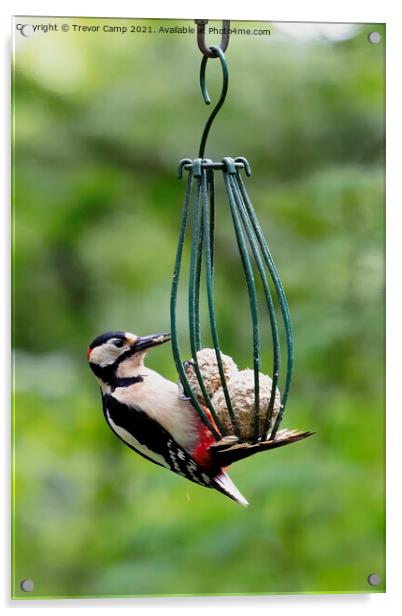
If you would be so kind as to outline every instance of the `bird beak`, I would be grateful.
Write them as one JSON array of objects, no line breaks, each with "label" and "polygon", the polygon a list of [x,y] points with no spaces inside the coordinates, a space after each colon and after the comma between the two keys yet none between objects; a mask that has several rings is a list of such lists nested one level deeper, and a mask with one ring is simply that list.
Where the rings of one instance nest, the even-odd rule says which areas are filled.
[{"label": "bird beak", "polygon": [[160,334],[155,334],[143,337],[138,337],[132,348],[134,352],[141,351],[160,345],[170,340],[171,338],[170,334],[166,333],[158,333]]}]

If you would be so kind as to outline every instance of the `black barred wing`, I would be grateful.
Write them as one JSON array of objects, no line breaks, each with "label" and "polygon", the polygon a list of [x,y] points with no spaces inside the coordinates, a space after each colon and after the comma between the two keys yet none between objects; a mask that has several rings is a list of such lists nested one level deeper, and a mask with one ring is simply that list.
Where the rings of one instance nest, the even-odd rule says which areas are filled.
[{"label": "black barred wing", "polygon": [[188,452],[177,443],[170,433],[166,430],[156,421],[139,408],[119,402],[112,394],[103,395],[103,407],[106,420],[113,431],[127,446],[145,458],[154,463],[163,466],[189,480],[205,487],[213,487],[219,489],[218,485],[215,480],[206,473],[191,456]]}]

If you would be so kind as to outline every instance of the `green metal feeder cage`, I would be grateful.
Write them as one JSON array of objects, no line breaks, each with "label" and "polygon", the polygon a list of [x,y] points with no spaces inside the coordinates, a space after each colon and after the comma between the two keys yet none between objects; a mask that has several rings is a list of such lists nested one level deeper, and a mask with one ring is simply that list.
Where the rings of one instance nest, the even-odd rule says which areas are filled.
[{"label": "green metal feeder cage", "polygon": [[[198,43],[203,55],[200,72],[201,90],[206,104],[210,103],[205,80],[205,74],[208,58],[219,58],[223,75],[223,85],[219,100],[208,119],[202,135],[198,158],[180,160],[177,177],[182,178],[183,172],[188,172],[188,176],[171,293],[171,327],[173,356],[184,392],[204,423],[217,439],[213,452],[220,464],[225,465],[261,451],[285,445],[309,436],[310,432],[283,430],[278,432],[284,413],[291,383],[293,366],[293,341],[291,323],[286,297],[278,272],[244,184],[241,173],[251,176],[250,166],[245,157],[225,157],[218,163],[204,157],[207,138],[213,121],[224,102],[228,88],[228,70],[224,52],[228,43],[229,22],[225,22],[221,46],[206,47],[203,36],[206,20],[198,20]],[[249,418],[253,423],[253,437],[247,441],[241,438],[237,419],[229,393],[223,367],[221,346],[216,316],[214,294],[215,178],[222,173],[227,200],[225,204],[229,209],[246,286],[251,316],[255,406],[254,417]],[[205,290],[210,332],[231,426],[230,432],[222,424],[208,394],[197,360],[197,352],[202,348],[200,318],[200,293],[202,298]],[[190,235],[188,306],[189,338],[194,371],[209,414],[197,398],[188,380],[180,350],[177,322],[178,293],[186,235]],[[262,409],[260,404],[261,324],[269,326],[272,342],[272,386],[268,408]],[[275,396],[283,371],[284,379],[279,411],[274,418]],[[261,318],[258,302],[258,290],[262,291],[264,310],[264,321]],[[284,334],[287,358],[283,361],[280,339],[281,327]],[[261,431],[260,413],[265,420]],[[201,285],[204,274],[206,285]]]}]

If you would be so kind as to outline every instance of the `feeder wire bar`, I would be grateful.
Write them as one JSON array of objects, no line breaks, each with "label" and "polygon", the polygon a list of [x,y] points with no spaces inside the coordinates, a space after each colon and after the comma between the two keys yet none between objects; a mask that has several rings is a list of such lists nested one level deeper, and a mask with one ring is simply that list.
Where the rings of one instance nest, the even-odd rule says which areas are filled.
[{"label": "feeder wire bar", "polygon": [[188,219],[189,208],[192,194],[193,182],[193,174],[191,170],[189,173],[185,196],[183,208],[182,220],[179,234],[179,238],[174,269],[171,293],[170,308],[172,350],[175,363],[183,388],[184,393],[191,401],[192,405],[199,415],[204,424],[211,432],[217,440],[220,440],[221,435],[214,426],[201,406],[193,392],[184,369],[179,348],[176,313],[178,286],[180,277],[183,249]]},{"label": "feeder wire bar", "polygon": [[222,360],[219,338],[216,320],[214,304],[214,294],[212,254],[210,223],[210,215],[206,182],[207,177],[205,169],[203,170],[202,183],[202,202],[203,210],[205,251],[206,259],[206,285],[208,304],[210,326],[218,368],[227,409],[231,420],[233,431],[237,437],[240,437],[240,432],[238,422],[234,412],[227,386]]},{"label": "feeder wire bar", "polygon": [[281,362],[279,332],[271,290],[265,271],[264,263],[261,255],[259,245],[246,208],[244,204],[239,186],[239,171],[232,177],[235,199],[242,221],[260,276],[263,287],[264,295],[268,311],[272,337],[273,347],[273,357],[272,380],[271,393],[264,425],[263,433],[260,435],[261,439],[267,438],[270,429],[279,376]]},{"label": "feeder wire bar", "polygon": [[223,173],[233,222],[242,263],[248,292],[250,309],[252,321],[253,339],[253,357],[254,379],[254,399],[255,403],[254,426],[254,432],[253,439],[255,443],[258,439],[259,415],[260,411],[260,392],[259,383],[260,361],[259,326],[258,319],[257,296],[253,270],[243,232],[240,219],[235,200],[233,182],[231,175],[237,171],[231,164],[232,159],[228,157],[223,160],[227,163],[227,171]]},{"label": "feeder wire bar", "polygon": [[[207,390],[198,364],[197,351],[201,348],[200,337],[199,306],[199,283],[197,286],[197,275],[201,270],[202,248],[202,240],[204,232],[201,226],[201,221],[207,214],[200,206],[200,195],[203,191],[202,182],[202,178],[206,176],[206,172],[201,167],[201,161],[196,161],[200,163],[199,172],[202,176],[197,178],[197,185],[196,196],[194,202],[192,216],[192,227],[191,250],[189,281],[189,294],[188,299],[190,344],[192,356],[192,363],[203,397],[205,403],[212,415],[219,430],[223,435],[224,431],[214,408]],[[197,341],[199,345],[197,349]]]},{"label": "feeder wire bar", "polygon": [[292,377],[294,356],[293,337],[292,329],[288,305],[284,289],[267,243],[246,191],[242,180],[239,173],[239,185],[245,206],[249,215],[271,277],[277,293],[281,312],[284,324],[287,350],[287,366],[285,384],[281,399],[281,409],[277,416],[272,430],[270,435],[270,439],[274,439],[276,435],[284,413],[290,388]]}]

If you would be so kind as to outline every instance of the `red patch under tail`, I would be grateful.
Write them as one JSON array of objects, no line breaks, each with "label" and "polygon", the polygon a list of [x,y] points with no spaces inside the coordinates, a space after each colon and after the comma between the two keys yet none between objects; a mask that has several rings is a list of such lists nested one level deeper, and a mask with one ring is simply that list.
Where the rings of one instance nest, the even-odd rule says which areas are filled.
[{"label": "red patch under tail", "polygon": [[[192,456],[199,465],[207,471],[211,470],[213,466],[213,459],[209,449],[211,445],[217,441],[214,436],[201,420],[199,420],[199,440],[196,448],[191,453]],[[210,412],[204,405],[201,405],[205,413],[213,426],[217,429],[216,425]]]}]

